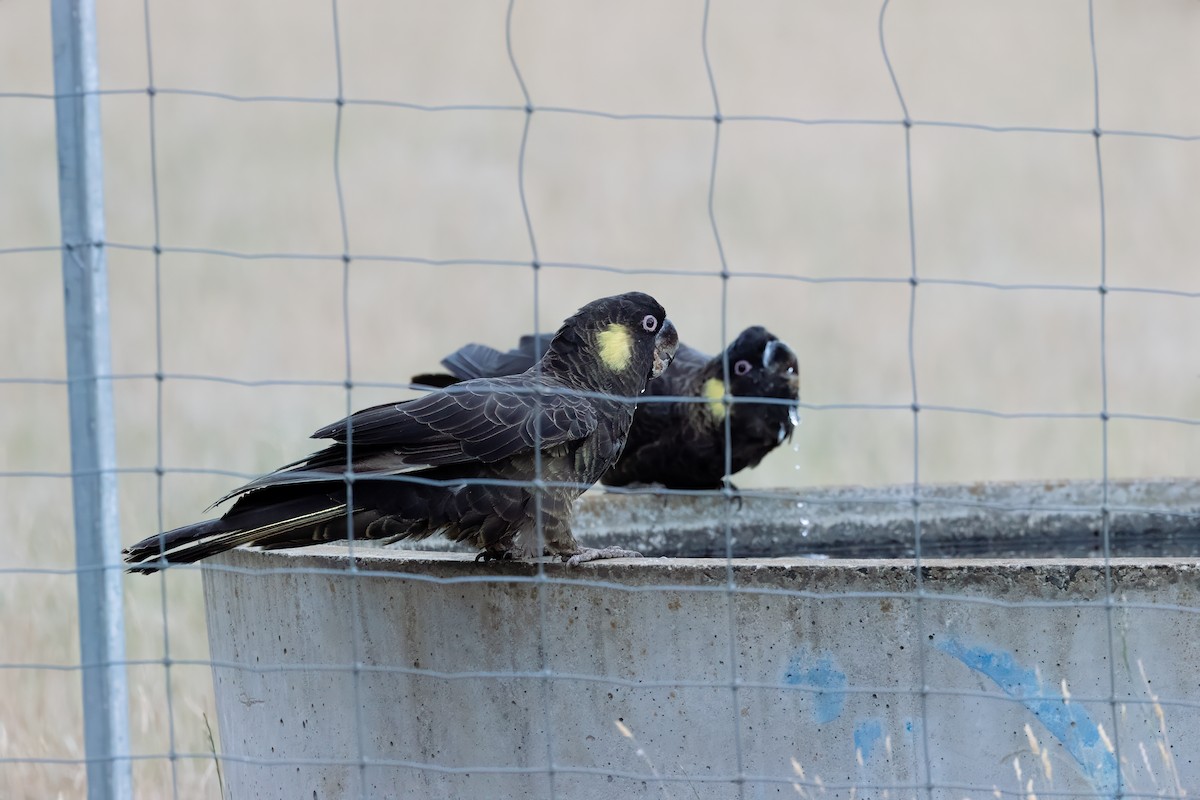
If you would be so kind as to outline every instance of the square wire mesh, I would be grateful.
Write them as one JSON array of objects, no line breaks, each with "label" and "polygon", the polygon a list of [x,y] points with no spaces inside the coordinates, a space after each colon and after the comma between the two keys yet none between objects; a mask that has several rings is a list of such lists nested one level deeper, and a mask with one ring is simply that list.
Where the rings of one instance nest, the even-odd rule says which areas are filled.
[{"label": "square wire mesh", "polygon": [[[1106,4],[1077,3],[1075,39],[1038,38],[1028,44],[1031,60],[1040,47],[1054,56],[1044,60],[1069,74],[1065,81],[1087,79],[1088,119],[1079,122],[1055,97],[1029,104],[1055,121],[1042,125],[1032,112],[1028,123],[966,121],[910,112],[908,98],[923,96],[931,109],[945,75],[913,85],[897,67],[895,47],[907,47],[910,68],[927,24],[937,50],[954,37],[956,15],[964,11],[884,2],[870,9],[870,26],[861,10],[845,11],[830,35],[834,42],[854,42],[869,29],[881,63],[869,67],[886,77],[892,109],[885,116],[846,116],[764,113],[722,86],[722,69],[738,74],[737,90],[761,81],[770,71],[756,55],[734,47],[763,36],[756,13],[796,36],[796,12],[779,7],[751,12],[706,2],[665,11],[577,9],[566,11],[515,0],[439,31],[445,37],[491,25],[509,70],[502,75],[516,101],[470,102],[472,87],[486,87],[485,95],[500,96],[497,70],[446,70],[464,89],[451,97],[394,98],[386,66],[408,76],[447,64],[420,56],[390,53],[373,64],[361,53],[375,26],[402,39],[414,51],[420,37],[382,8],[349,8],[344,3],[318,13],[315,3],[229,33],[219,22],[144,1],[136,48],[127,19],[102,18],[102,91],[108,121],[121,118],[121,136],[145,113],[142,164],[109,163],[110,240],[102,243],[113,261],[115,352],[111,379],[125,427],[119,425],[124,523],[129,541],[189,521],[195,516],[170,499],[177,494],[191,499],[291,457],[271,449],[295,408],[337,394],[340,414],[409,389],[389,364],[399,356],[404,364],[431,365],[455,341],[472,339],[502,345],[529,329],[548,331],[573,307],[564,298],[649,286],[674,316],[676,306],[695,324],[679,326],[686,340],[695,329],[714,351],[724,346],[743,322],[755,321],[766,296],[806,311],[831,296],[856,330],[893,315],[902,324],[889,335],[870,339],[860,354],[886,353],[878,362],[840,366],[845,372],[876,371],[891,381],[842,380],[841,393],[814,392],[822,401],[801,403],[810,420],[800,431],[800,461],[808,440],[820,465],[814,482],[901,483],[911,486],[913,585],[900,592],[796,590],[775,592],[745,584],[734,558],[733,514],[731,504],[715,523],[725,528],[720,580],[706,589],[724,601],[723,672],[707,681],[639,674],[634,679],[559,670],[551,655],[558,638],[551,593],[571,589],[668,594],[701,590],[666,582],[635,586],[574,576],[567,582],[539,564],[531,577],[479,574],[446,579],[421,574],[401,574],[413,583],[528,585],[538,591],[537,662],[522,669],[452,671],[414,667],[379,667],[368,656],[358,580],[351,580],[345,617],[349,650],[336,659],[310,667],[352,676],[355,757],[346,762],[358,774],[347,795],[371,796],[371,771],[399,766],[433,778],[466,773],[545,776],[545,792],[551,798],[588,791],[582,778],[629,780],[651,795],[764,796],[782,791],[807,796],[970,797],[1082,796],[1055,789],[1053,771],[1080,770],[1092,779],[1094,797],[1186,797],[1187,784],[1173,770],[1187,743],[1170,742],[1166,715],[1195,707],[1196,696],[1163,697],[1149,688],[1154,665],[1138,664],[1146,684],[1141,698],[1129,696],[1117,666],[1129,659],[1119,617],[1133,609],[1192,618],[1194,604],[1128,602],[1116,591],[1109,520],[1111,477],[1195,473],[1196,389],[1157,403],[1162,371],[1196,382],[1190,365],[1165,341],[1187,339],[1191,323],[1176,323],[1136,341],[1154,348],[1144,353],[1114,340],[1114,329],[1132,336],[1159,316],[1193,319],[1200,292],[1186,269],[1160,268],[1145,280],[1131,267],[1140,253],[1135,226],[1111,211],[1110,147],[1170,186],[1173,172],[1192,174],[1199,134],[1188,133],[1195,118],[1182,118],[1180,129],[1140,129],[1102,124],[1102,44],[1108,12],[1114,29],[1128,19]],[[929,592],[926,568],[934,563],[922,552],[929,483],[955,477],[1092,477],[1100,480],[1100,503],[1084,510],[1101,515],[1102,600],[1073,603],[1105,643],[1108,690],[1097,696],[1032,696],[1016,665],[986,664],[984,656],[961,642],[931,644],[930,610],[957,603],[962,613],[1029,614],[1062,603],[982,599],[970,592]],[[742,605],[777,597],[779,602],[838,602],[853,598],[910,603],[916,679],[913,686],[868,686],[853,682],[839,689],[847,697],[915,696],[920,712],[910,734],[917,781],[882,779],[862,766],[871,742],[883,739],[865,728],[846,754],[861,769],[842,781],[807,774],[797,753],[792,775],[761,770],[760,754],[745,752],[748,724],[738,710],[796,695],[823,698],[829,693],[810,680],[815,667],[798,665],[774,679],[746,676],[738,628],[747,620]],[[955,251],[943,243],[955,236],[954,217],[926,221],[919,212],[947,185],[945,176],[923,171],[939,158],[933,143],[961,134],[990,142],[1036,137],[1048,150],[1085,144],[1095,205],[1073,204],[1047,225],[1069,242],[1091,229],[1095,256],[1074,281],[1047,267],[1062,242],[1050,236],[1040,267],[1006,264],[1003,256],[939,273],[923,268],[927,247],[937,263],[954,265]],[[287,674],[287,664],[216,663],[195,635],[201,628],[195,570],[188,567],[152,579],[157,597],[151,608],[144,578],[128,589],[130,626],[135,629],[127,666],[133,696],[127,717],[136,737],[131,755],[140,794],[170,792],[174,796],[216,795],[217,762],[238,763],[217,741],[208,674],[213,667]],[[512,677],[536,684],[543,725],[539,766],[497,767],[381,759],[369,749],[363,684],[389,672],[448,684]],[[654,763],[655,753],[637,740],[637,731],[613,721],[646,768],[635,771],[563,761],[556,751],[552,707],[566,689],[643,688],[728,692],[729,716],[712,724],[731,733],[732,754],[726,769]],[[967,696],[1023,706],[1066,752],[1053,770],[1031,756],[1009,786],[939,782],[939,758],[927,721],[931,709]],[[1066,363],[1085,353],[1092,365],[1080,373],[1095,383],[993,402],[940,402],[939,397],[981,397],[947,391],[930,339],[968,335],[975,317],[954,318],[955,306],[1010,302],[1018,315],[1038,303],[1046,304],[1036,322],[1046,327],[1025,349],[1004,350],[1021,332],[993,327],[977,334],[992,350],[974,355],[980,382],[994,358],[998,387],[1015,382],[1001,367],[1007,357],[1020,369],[1045,355],[1038,342],[1089,326],[1087,337],[1069,338],[1062,361],[1047,360],[1028,382],[1035,387],[1051,385],[1051,377]],[[865,144],[847,154],[868,154],[883,137],[893,137],[876,190],[901,211],[890,216],[870,196],[839,197],[836,191],[805,205],[806,190],[792,182],[766,200],[753,197],[727,172],[753,168],[756,136],[819,136],[834,131],[829,139],[801,140],[800,153],[862,137]],[[607,79],[580,84],[579,95],[599,105],[561,103],[562,85],[547,79],[546,64],[562,66],[563,86],[587,72],[586,58],[602,58],[597,42],[612,44],[627,31],[618,21],[644,16],[644,31],[673,42],[690,30],[693,60],[689,82],[672,58],[650,82],[613,68]],[[16,795],[37,774],[49,791],[79,789],[85,755],[79,738],[32,740],[19,730],[40,730],[27,706],[0,738],[5,784]],[[444,214],[458,209],[480,235],[464,243],[461,228],[423,240],[426,253],[408,252],[404,239],[377,221],[406,188],[389,185],[389,160],[404,161],[415,186],[456,185],[453,195],[424,200]],[[764,259],[746,243],[758,234],[788,237],[789,214],[778,205],[794,203],[843,237],[856,232],[866,242],[859,251],[847,245],[853,269],[836,263],[836,247],[813,257],[787,250],[801,268]],[[60,694],[79,718],[77,689],[71,689],[81,665],[70,649],[14,648],[0,667],[34,695]],[[1035,452],[1015,452],[998,475],[954,454],[953,441],[971,435],[973,450],[1004,452],[1006,432],[1032,424],[1022,443],[1063,432],[1068,449],[1085,448],[1082,460],[1065,459],[1047,476],[1038,469],[1046,456]],[[29,487],[40,508],[52,508],[71,471],[48,455],[23,454],[16,427],[8,429],[14,455],[0,475],[18,497]],[[63,593],[76,571],[60,546],[57,550],[28,546],[2,567],[18,597],[29,586],[38,597]],[[13,366],[0,376],[1,387],[35,420],[59,410],[65,379],[13,353]],[[177,58],[164,57],[159,39],[230,42],[230,63],[252,64],[244,85],[222,69],[220,53],[210,51],[214,88],[186,84],[190,74]],[[36,308],[24,287],[39,285],[24,265],[58,257],[52,231],[31,240],[15,228],[0,241],[0,257],[19,279],[12,308]],[[632,214],[591,220],[595,241],[577,220],[552,220],[555,203],[569,203],[572,187],[641,200]],[[190,217],[212,213],[213,196],[239,208],[264,209],[263,229],[287,232],[272,239],[256,230],[259,221],[230,222],[214,242],[188,240]],[[930,684],[927,665],[945,654],[976,667],[993,681],[974,693]],[[1033,15],[1028,9],[979,9],[971,25],[996,25],[1007,68],[1020,72],[1017,38],[1005,37]],[[642,259],[623,252],[613,222],[633,228],[642,220],[662,221],[675,248],[651,246]],[[0,101],[35,118],[53,104],[54,93],[19,83],[0,86]],[[506,182],[487,173],[498,160],[479,155],[480,143],[460,131],[486,119],[497,142],[510,148]],[[301,51],[294,63],[254,63],[255,35],[285,38],[293,30]],[[229,134],[231,141],[249,143],[250,166],[221,173],[217,158],[206,168],[206,146]],[[814,341],[802,342],[802,363],[840,361],[838,339],[820,339],[844,330],[825,326],[801,327]],[[742,485],[748,497],[772,482],[793,492],[798,502],[810,501],[802,479],[811,479],[798,463]],[[1157,713],[1158,726],[1147,738],[1162,752],[1146,755],[1145,742],[1122,742],[1122,720],[1140,706]],[[823,83],[794,65],[798,72],[772,85],[765,107],[787,107],[809,82]],[[227,438],[219,448],[202,449],[206,435],[180,431],[194,425],[232,432],[244,449],[233,466]],[[1120,170],[1122,217],[1137,218],[1141,188],[1122,159]],[[1098,721],[1101,743],[1073,746],[1056,726]],[[994,185],[968,185],[963,202],[1002,216]],[[255,308],[290,306],[287,336],[255,323]],[[232,136],[219,125],[199,124],[233,107],[249,114]],[[254,85],[318,86],[321,91],[231,92],[228,87]],[[433,148],[435,164],[418,163],[422,137],[452,141],[445,152]],[[290,230],[289,215],[304,219],[309,204],[333,222]],[[413,346],[387,339],[394,329],[402,339],[418,326],[440,332]],[[318,166],[308,157],[308,137],[332,143],[330,155]],[[35,540],[36,522],[18,512],[10,521],[21,539]],[[1139,53],[1135,44],[1145,37],[1112,32],[1114,52]],[[670,152],[704,155],[703,170],[684,169],[673,163]],[[893,248],[889,264],[903,263],[903,270],[874,264],[876,238]],[[1169,205],[1181,197],[1194,202],[1195,192],[1181,189],[1155,205],[1165,217],[1178,212]],[[1121,229],[1119,281],[1112,279],[1112,230]],[[881,466],[862,454],[875,441],[891,442]],[[832,85],[857,86],[861,75],[841,65]],[[364,579],[396,576],[349,561],[350,572]],[[1183,31],[1196,29],[1191,13],[1181,4],[1171,11]],[[1174,239],[1179,263],[1194,263],[1185,233]],[[272,763],[298,767],[338,759],[276,758]],[[842,161],[811,192],[838,186]],[[350,69],[375,93],[348,92]],[[547,86],[545,100],[525,65],[533,62]],[[713,37],[724,36],[727,67],[713,54]],[[340,375],[309,368],[308,361],[341,364]],[[45,320],[20,316],[17,323],[52,332]],[[186,81],[175,85],[161,80],[163,63]],[[945,298],[937,313],[923,319],[922,304]],[[411,202],[413,217],[426,226],[438,224]],[[508,186],[507,207],[490,194],[498,185]],[[1051,184],[1050,172],[1029,177],[1029,186]],[[1126,774],[1155,776],[1152,783],[1126,783]],[[807,175],[822,176],[820,159],[806,162]],[[37,170],[35,188],[49,185],[51,172]],[[435,159],[459,159],[472,166],[461,170]],[[381,128],[401,138],[398,144],[377,138]],[[870,487],[860,490],[865,504],[881,495]],[[1148,382],[1151,392],[1130,392],[1130,383]],[[254,171],[274,158],[284,169]],[[169,174],[191,164],[182,184]],[[1077,190],[1071,178],[1063,178],[1063,196]],[[178,489],[189,478],[206,481],[185,491]],[[198,183],[210,172],[215,195]],[[639,131],[631,144],[619,144],[626,131]],[[213,566],[215,572],[239,574],[239,567]],[[272,185],[294,172],[296,185]],[[308,190],[326,180],[326,197]],[[805,514],[817,520],[821,506],[809,505]],[[670,87],[656,96],[645,82]],[[722,185],[734,187],[726,204],[721,199]],[[871,388],[903,389],[870,397]],[[105,33],[119,44],[104,52]],[[354,30],[354,47],[347,48],[347,26]],[[1023,222],[1036,227],[1044,218],[1032,215]],[[706,241],[697,245],[697,218]],[[1159,121],[1153,103],[1143,113]],[[393,325],[396,316],[420,321]],[[986,94],[971,99],[987,108]],[[595,260],[573,254],[608,254]],[[972,364],[961,366],[969,383]]]}]

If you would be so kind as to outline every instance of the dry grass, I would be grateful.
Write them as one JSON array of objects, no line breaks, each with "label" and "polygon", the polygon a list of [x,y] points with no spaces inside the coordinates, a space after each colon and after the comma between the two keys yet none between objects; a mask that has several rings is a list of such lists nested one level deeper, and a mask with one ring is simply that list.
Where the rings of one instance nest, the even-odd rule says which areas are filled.
[{"label": "dry grass", "polygon": [[[247,260],[170,252],[161,259],[162,368],[168,373],[337,382],[345,378],[340,221],[333,177],[334,106],[157,95],[160,230],[164,246],[326,254],[336,258]],[[906,278],[910,269],[903,130],[894,126],[799,126],[775,121],[723,125],[714,209],[732,272]],[[1091,137],[916,127],[911,139],[918,270],[923,277],[1092,285],[1100,283],[1099,199]],[[542,261],[714,272],[720,264],[706,209],[714,127],[706,122],[608,119],[535,111],[524,168],[529,210]],[[437,111],[347,106],[340,157],[351,253],[442,259],[532,259],[516,187],[523,114],[514,111]],[[1094,126],[1086,5],[913,0],[894,4],[886,27],[892,57],[914,119],[1090,129]],[[921,403],[1017,411],[1097,413],[1101,410],[1099,294],[929,286],[919,288],[913,347]],[[513,45],[535,105],[709,116],[713,109],[700,49],[701,9],[695,2],[568,4],[520,0],[513,19]],[[709,45],[723,113],[896,120],[900,112],[877,44],[878,3],[713,3]],[[307,451],[301,435],[347,410],[341,388],[248,386],[170,378],[163,386],[161,507],[153,473],[122,476],[122,519],[127,540],[191,520],[237,478],[169,471],[206,468],[250,475]],[[469,339],[506,343],[535,324],[531,269],[354,260],[349,280],[351,366],[355,381],[399,382]],[[794,344],[802,356],[805,401],[816,404],[910,403],[907,284],[818,284],[736,277],[728,282],[728,331],[761,321]],[[345,3],[340,6],[345,92],[349,98],[519,106],[523,101],[505,54],[503,2],[471,4]],[[335,96],[336,74],[329,3],[151,3],[156,85],[251,95]],[[1200,291],[1200,148],[1193,142],[1104,137],[1109,283]],[[1181,0],[1140,7],[1096,2],[1103,124],[1106,128],[1200,133],[1193,83],[1200,66],[1200,6]],[[1100,476],[1099,420],[1007,419],[929,411],[921,415],[920,474],[927,481]],[[1113,292],[1108,298],[1108,400],[1113,411],[1200,417],[1199,317],[1196,299]],[[809,410],[795,451],[779,451],[743,486],[903,482],[913,478],[912,417],[907,411]],[[52,102],[0,96],[0,249],[58,243]],[[62,378],[64,371],[59,268],[56,254],[0,254],[0,378]],[[716,350],[722,338],[719,278],[542,269],[537,323],[544,329],[589,298],[639,287],[657,294],[691,344]],[[12,670],[0,695],[0,757],[76,758],[82,754],[77,671]],[[0,661],[69,665],[77,661],[73,577],[7,573],[0,585]],[[104,97],[108,238],[145,247],[154,242],[146,94]],[[136,753],[163,753],[207,751],[203,713],[213,717],[210,678],[203,668],[171,668],[172,717],[167,716],[164,668],[130,669]],[[68,482],[53,478],[3,478],[4,568],[72,566]],[[129,656],[162,659],[165,613],[173,658],[206,657],[199,582],[190,574],[158,578],[127,581]],[[0,470],[67,471],[65,391],[56,385],[0,383]],[[109,250],[115,371],[149,374],[156,368],[154,260],[147,252]],[[1200,473],[1200,428],[1123,420],[1110,424],[1109,474],[1128,477]],[[42,2],[0,3],[0,92],[52,92],[48,13]],[[101,6],[102,83],[111,90],[147,86],[141,1],[117,0]],[[156,386],[152,380],[116,383],[120,466],[145,471],[157,463]],[[209,760],[138,761],[138,795],[217,796]],[[0,765],[0,796],[78,796],[81,766]],[[350,401],[358,407],[399,391],[360,389]]]}]

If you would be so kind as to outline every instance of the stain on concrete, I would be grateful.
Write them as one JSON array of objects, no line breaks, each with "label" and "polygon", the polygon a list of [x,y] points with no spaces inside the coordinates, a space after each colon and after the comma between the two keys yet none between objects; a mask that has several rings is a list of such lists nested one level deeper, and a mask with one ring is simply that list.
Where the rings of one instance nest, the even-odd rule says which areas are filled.
[{"label": "stain on concrete", "polygon": [[1121,783],[1120,769],[1114,754],[1108,748],[1097,724],[1080,704],[1067,702],[1055,688],[1048,692],[1035,670],[1019,664],[1010,652],[977,645],[965,645],[952,635],[935,642],[934,647],[957,659],[971,669],[989,678],[1007,695],[1021,702],[1054,737],[1058,739],[1096,790],[1114,799]]},{"label": "stain on concrete", "polygon": [[811,690],[812,705],[815,718],[817,723],[827,723],[839,717],[845,704],[848,683],[845,673],[840,667],[835,656],[830,652],[824,652],[818,655],[806,649],[793,656],[783,678],[783,683],[798,688]]},{"label": "stain on concrete", "polygon": [[853,733],[853,737],[856,753],[860,754],[863,764],[870,763],[876,747],[883,737],[883,727],[881,721],[877,719],[868,719],[857,724]]}]

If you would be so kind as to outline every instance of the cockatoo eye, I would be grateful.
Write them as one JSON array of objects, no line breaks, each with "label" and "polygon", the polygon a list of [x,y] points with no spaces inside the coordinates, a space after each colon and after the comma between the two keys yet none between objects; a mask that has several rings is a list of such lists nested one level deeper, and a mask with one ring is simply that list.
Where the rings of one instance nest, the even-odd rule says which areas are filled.
[{"label": "cockatoo eye", "polygon": [[658,321],[655,316],[647,314],[642,321],[642,326],[645,331],[652,333],[656,331],[658,326]]},{"label": "cockatoo eye", "polygon": [[747,360],[743,359],[736,362],[734,366],[734,375],[741,376],[747,375],[751,371],[752,367],[751,363]]}]

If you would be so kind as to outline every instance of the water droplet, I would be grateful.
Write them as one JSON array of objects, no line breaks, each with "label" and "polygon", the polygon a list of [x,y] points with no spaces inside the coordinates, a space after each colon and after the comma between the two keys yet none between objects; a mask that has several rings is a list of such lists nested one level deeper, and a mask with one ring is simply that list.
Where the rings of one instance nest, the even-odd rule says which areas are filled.
[{"label": "water droplet", "polygon": [[797,407],[794,406],[789,408],[789,419],[794,426],[800,425],[802,420]]}]

